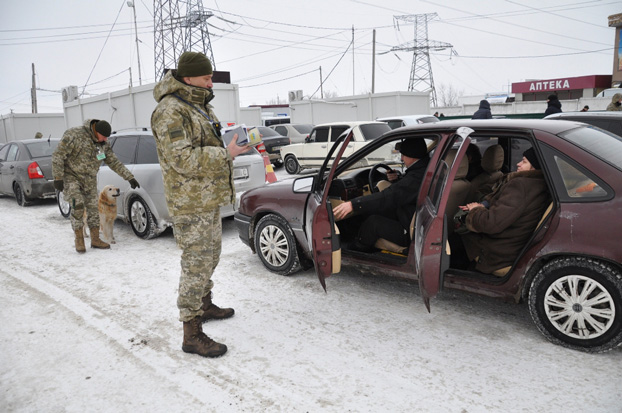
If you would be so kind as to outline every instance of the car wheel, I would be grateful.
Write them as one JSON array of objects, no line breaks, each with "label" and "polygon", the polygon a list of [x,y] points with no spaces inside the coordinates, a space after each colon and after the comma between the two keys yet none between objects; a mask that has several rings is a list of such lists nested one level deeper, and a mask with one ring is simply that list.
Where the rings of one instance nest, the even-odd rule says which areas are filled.
[{"label": "car wheel", "polygon": [[69,218],[71,213],[71,207],[70,203],[65,200],[63,192],[57,190],[56,193],[57,204],[59,208],[59,210],[61,214],[64,218]]},{"label": "car wheel", "polygon": [[154,217],[146,203],[142,198],[136,196],[130,200],[129,207],[129,219],[132,230],[139,237],[145,239],[151,239],[157,236],[157,226]]},{"label": "car wheel", "polygon": [[552,342],[572,349],[595,353],[610,350],[622,343],[622,274],[620,270],[606,263],[591,259],[579,257],[567,257],[553,260],[541,268],[534,278],[529,291],[529,307],[532,318],[540,331]]},{"label": "car wheel", "polygon": [[300,171],[300,166],[298,162],[295,157],[296,156],[290,155],[289,155],[285,158],[284,162],[285,168],[288,173],[294,175],[299,173]]},{"label": "car wheel", "polygon": [[281,275],[289,275],[301,269],[301,266],[297,251],[297,246],[293,232],[285,220],[281,216],[274,214],[269,214],[260,219],[257,225],[254,236],[254,241],[255,249],[259,256],[264,266],[268,269]]},{"label": "car wheel", "polygon": [[13,187],[15,197],[18,205],[23,207],[32,204],[26,198],[22,188],[20,184],[16,182]]},{"label": "car wheel", "polygon": [[283,166],[284,162],[281,160],[275,160],[273,164],[275,168],[279,168]]}]

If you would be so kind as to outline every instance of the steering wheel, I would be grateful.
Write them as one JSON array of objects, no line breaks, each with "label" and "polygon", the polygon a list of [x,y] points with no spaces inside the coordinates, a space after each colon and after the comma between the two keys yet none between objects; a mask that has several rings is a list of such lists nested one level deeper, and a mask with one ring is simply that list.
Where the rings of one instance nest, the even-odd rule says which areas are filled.
[{"label": "steering wheel", "polygon": [[[385,170],[385,174],[388,172],[393,171],[393,168],[392,168],[387,165],[382,163],[378,163],[371,168],[369,172],[368,179],[370,190],[373,193],[378,192],[378,190],[376,186],[379,181],[374,181],[373,176],[379,173],[377,169],[382,168]],[[396,171],[399,176],[400,172]]]}]

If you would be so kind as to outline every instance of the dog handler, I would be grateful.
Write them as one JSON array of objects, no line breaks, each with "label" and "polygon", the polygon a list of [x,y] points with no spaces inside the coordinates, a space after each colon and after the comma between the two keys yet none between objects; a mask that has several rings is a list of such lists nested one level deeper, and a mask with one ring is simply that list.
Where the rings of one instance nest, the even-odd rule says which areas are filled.
[{"label": "dog handler", "polygon": [[71,204],[71,224],[75,234],[75,247],[77,252],[82,253],[86,252],[83,234],[83,219],[85,208],[87,215],[87,223],[90,230],[91,248],[107,249],[111,246],[99,238],[100,219],[98,210],[97,175],[100,166],[103,161],[115,172],[130,183],[132,189],[140,187],[133,175],[116,157],[107,141],[111,133],[111,126],[106,120],[89,119],[84,122],[83,126],[70,128],[65,132],[61,141],[52,156],[52,163],[55,189],[63,192],[65,200]]},{"label": "dog handler", "polygon": [[222,319],[232,317],[235,311],[230,308],[220,308],[212,303],[212,274],[218,263],[221,251],[222,227],[220,215],[220,206],[235,203],[232,160],[238,155],[248,150],[248,146],[237,146],[235,136],[226,148],[220,135],[220,125],[209,102],[213,99],[212,64],[203,53],[185,52],[179,58],[177,70],[169,71],[154,88],[154,97],[158,104],[152,115],[151,124],[157,145],[157,151],[163,175],[165,193],[169,212],[173,217],[174,234],[178,245],[182,250],[181,261],[181,272],[177,302],[184,333],[182,348],[184,352],[198,354],[205,357],[219,357],[227,351],[226,345],[215,342],[202,332],[202,323],[210,319]]}]

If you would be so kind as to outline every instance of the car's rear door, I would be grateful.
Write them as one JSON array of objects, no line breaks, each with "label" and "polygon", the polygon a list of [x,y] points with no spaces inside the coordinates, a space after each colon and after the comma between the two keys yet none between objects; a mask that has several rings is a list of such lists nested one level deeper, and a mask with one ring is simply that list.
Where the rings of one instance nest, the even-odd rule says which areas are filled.
[{"label": "car's rear door", "polygon": [[[415,270],[418,275],[420,290],[426,307],[430,310],[429,300],[437,294],[442,287],[444,273],[449,267],[448,223],[453,217],[446,217],[445,212],[450,193],[451,186],[470,141],[468,135],[473,131],[469,128],[458,128],[456,133],[444,137],[435,150],[438,151],[432,159],[434,163],[428,170],[433,175],[426,175],[418,201],[414,236]],[[448,163],[448,155],[452,147],[459,147],[453,163]]]}]

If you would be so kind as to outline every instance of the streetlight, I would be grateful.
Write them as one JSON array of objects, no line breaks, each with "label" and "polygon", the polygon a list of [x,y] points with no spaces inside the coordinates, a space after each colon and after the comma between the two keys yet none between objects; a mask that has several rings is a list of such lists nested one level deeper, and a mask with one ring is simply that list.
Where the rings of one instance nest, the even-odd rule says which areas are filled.
[{"label": "streetlight", "polygon": [[135,29],[135,37],[137,52],[138,67],[139,79],[139,84],[142,85],[141,68],[140,60],[139,47],[139,42],[137,28],[136,14],[135,5],[133,1],[132,0],[128,0],[127,3],[128,7],[129,7],[133,8],[133,12]]}]

